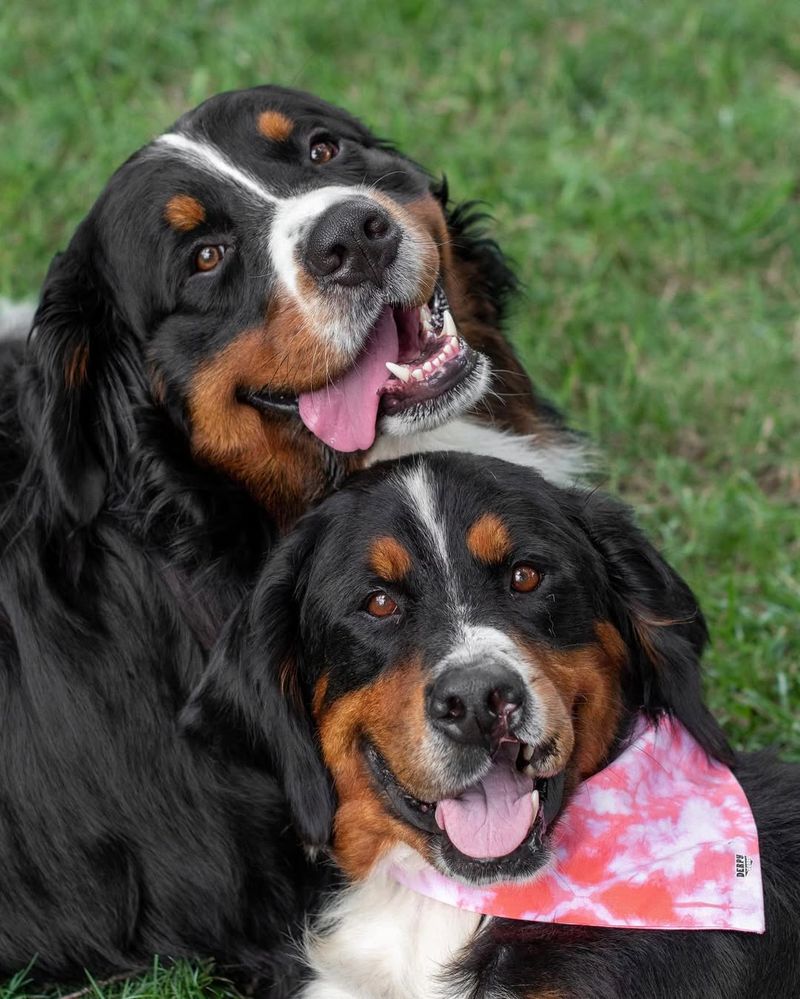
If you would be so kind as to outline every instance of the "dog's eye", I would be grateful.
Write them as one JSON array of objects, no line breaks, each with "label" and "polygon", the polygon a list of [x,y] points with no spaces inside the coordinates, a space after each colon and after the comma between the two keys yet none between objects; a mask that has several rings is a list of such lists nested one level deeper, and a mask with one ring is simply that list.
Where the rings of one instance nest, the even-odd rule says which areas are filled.
[{"label": "dog's eye", "polygon": [[196,271],[205,272],[211,271],[218,267],[222,260],[226,251],[226,247],[219,245],[207,245],[200,248],[197,252],[194,259],[194,264]]},{"label": "dog's eye", "polygon": [[518,563],[512,568],[511,583],[511,589],[517,592],[524,593],[528,593],[534,591],[540,584],[542,576],[532,565],[525,563]]},{"label": "dog's eye", "polygon": [[396,614],[399,610],[397,603],[384,591],[376,591],[369,597],[365,606],[367,613],[376,618],[384,618]]},{"label": "dog's eye", "polygon": [[339,152],[339,148],[337,144],[329,139],[314,139],[311,144],[309,155],[312,163],[319,165],[325,164],[337,156]]}]

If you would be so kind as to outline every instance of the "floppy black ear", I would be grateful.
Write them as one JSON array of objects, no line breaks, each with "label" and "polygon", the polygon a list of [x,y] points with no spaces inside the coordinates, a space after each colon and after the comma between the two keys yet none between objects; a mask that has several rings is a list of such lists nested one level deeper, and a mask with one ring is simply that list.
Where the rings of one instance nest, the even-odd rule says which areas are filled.
[{"label": "floppy black ear", "polygon": [[641,707],[653,717],[666,713],[678,719],[710,755],[726,762],[732,762],[732,752],[722,731],[704,703],[699,659],[708,640],[706,623],[696,598],[686,583],[668,564],[634,523],[629,510],[619,503],[594,492],[582,505],[583,526],[604,561],[611,586],[614,621],[631,652],[631,669],[640,686]]},{"label": "floppy black ear", "polygon": [[46,278],[31,337],[31,350],[38,370],[39,454],[47,469],[46,483],[56,488],[55,504],[64,507],[71,519],[79,523],[89,522],[99,510],[106,492],[106,475],[100,455],[97,386],[102,338],[112,323],[111,308],[92,265],[87,247],[87,234],[80,229],[67,251],[56,256]]},{"label": "floppy black ear", "polygon": [[333,798],[330,779],[321,758],[311,714],[310,692],[301,675],[302,664],[299,643],[299,607],[305,584],[304,566],[313,549],[318,528],[313,517],[302,520],[294,532],[277,547],[255,589],[227,623],[210,656],[209,664],[180,717],[185,730],[228,751],[241,752],[257,764],[260,757],[275,771],[282,784],[299,833],[310,846],[323,846],[329,841],[333,818]]}]

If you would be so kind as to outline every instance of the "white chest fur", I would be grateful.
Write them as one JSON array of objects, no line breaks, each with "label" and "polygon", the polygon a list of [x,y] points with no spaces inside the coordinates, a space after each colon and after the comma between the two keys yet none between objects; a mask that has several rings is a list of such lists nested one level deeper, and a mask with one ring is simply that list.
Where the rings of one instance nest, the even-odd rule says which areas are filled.
[{"label": "white chest fur", "polygon": [[563,486],[573,486],[580,483],[592,467],[592,454],[583,442],[566,436],[560,440],[547,441],[503,431],[474,420],[462,419],[452,421],[436,429],[402,437],[380,436],[367,455],[367,465],[411,454],[438,451],[455,451],[489,456],[534,469],[551,482]]},{"label": "white chest fur", "polygon": [[385,872],[385,863],[366,879],[343,893],[326,913],[316,935],[308,939],[306,958],[315,977],[302,993],[302,999],[458,999],[442,979],[442,974],[474,936],[482,917],[475,913],[460,910],[420,895],[394,882]]}]

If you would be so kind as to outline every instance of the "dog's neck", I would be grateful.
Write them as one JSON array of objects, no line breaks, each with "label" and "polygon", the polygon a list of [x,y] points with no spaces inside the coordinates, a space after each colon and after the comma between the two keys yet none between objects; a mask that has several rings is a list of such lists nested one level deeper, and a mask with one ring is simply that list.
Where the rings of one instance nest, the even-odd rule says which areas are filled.
[{"label": "dog's neck", "polygon": [[[343,892],[325,912],[314,934],[308,938],[306,956],[313,978],[302,993],[302,999],[457,999],[463,990],[448,983],[447,972],[459,952],[477,933],[484,918],[478,914],[459,910],[421,895],[399,884],[388,875],[387,868],[399,858],[394,850],[364,879]],[[409,848],[399,847],[404,856]]]}]

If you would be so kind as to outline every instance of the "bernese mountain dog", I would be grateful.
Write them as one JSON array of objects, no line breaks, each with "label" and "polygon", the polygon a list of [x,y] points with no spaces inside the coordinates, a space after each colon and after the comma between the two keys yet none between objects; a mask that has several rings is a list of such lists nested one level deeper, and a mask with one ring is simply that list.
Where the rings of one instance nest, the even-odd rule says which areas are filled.
[{"label": "bernese mountain dog", "polygon": [[[306,93],[270,86],[216,96],[185,116],[121,165],[48,273],[30,337],[0,344],[0,975],[12,974],[35,958],[34,974],[48,980],[125,971],[153,956],[208,955],[263,979],[281,997],[292,987],[281,956],[304,909],[311,868],[289,823],[270,757],[240,747],[224,754],[182,733],[175,721],[227,617],[240,602],[279,534],[348,473],[382,458],[440,448],[512,455],[562,482],[582,468],[582,447],[534,390],[501,331],[504,303],[514,281],[496,246],[481,234],[473,209],[449,205],[445,185],[346,113]],[[322,820],[310,842],[328,839]]]},{"label": "bernese mountain dog", "polygon": [[[243,734],[278,760],[298,827],[311,843],[332,836],[332,853],[347,880],[307,939],[309,980],[299,994],[308,999],[787,999],[800,994],[800,769],[765,754],[735,756],[701,696],[700,658],[708,633],[692,592],[635,526],[626,507],[597,492],[556,487],[532,470],[488,458],[442,454],[410,457],[363,472],[304,518],[276,550],[269,570],[230,621],[184,716],[189,727],[221,739]],[[742,787],[729,778],[758,831],[767,933],[701,929],[637,929],[491,918],[419,893],[392,872],[415,860],[455,884],[481,891],[499,882],[537,881],[547,868],[562,818],[585,781],[617,762],[643,718],[660,734],[677,725],[696,748],[695,766],[718,776],[730,765]],[[726,885],[747,874],[753,858],[731,856]],[[713,874],[699,867],[701,912]],[[644,842],[659,835],[658,823],[644,817]],[[594,836],[588,826],[571,830],[578,843]],[[614,808],[606,796],[596,818]]]}]

